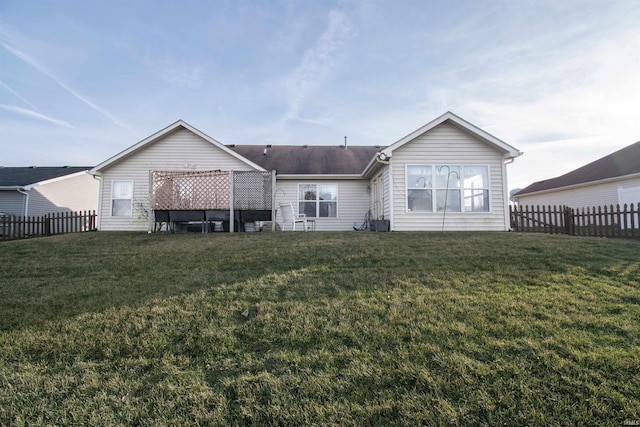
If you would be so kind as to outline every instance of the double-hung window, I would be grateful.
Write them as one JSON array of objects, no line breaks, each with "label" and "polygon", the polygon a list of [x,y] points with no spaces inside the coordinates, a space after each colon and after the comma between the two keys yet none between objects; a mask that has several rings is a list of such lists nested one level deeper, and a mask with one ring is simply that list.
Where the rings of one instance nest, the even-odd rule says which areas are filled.
[{"label": "double-hung window", "polygon": [[132,181],[112,181],[111,215],[115,217],[132,217],[133,183]]},{"label": "double-hung window", "polygon": [[337,184],[298,184],[298,209],[300,214],[304,214],[308,218],[313,218],[322,217],[333,218],[337,217],[338,189]]},{"label": "double-hung window", "polygon": [[489,212],[490,208],[489,201],[489,167],[482,165],[447,165],[436,164],[432,165],[408,165],[406,169],[407,211],[412,212],[441,212],[445,211],[456,212]]},{"label": "double-hung window", "polygon": [[432,186],[433,177],[432,166],[428,165],[417,165],[413,166],[407,166],[407,193],[408,197],[407,202],[409,211],[425,211],[429,212],[433,211],[433,184]]},{"label": "double-hung window", "polygon": [[446,211],[461,212],[460,189],[460,173],[461,167],[459,166],[437,165],[435,169],[436,195],[436,204],[438,212]]},{"label": "double-hung window", "polygon": [[485,166],[464,166],[463,184],[464,210],[467,212],[489,212],[489,185],[488,168]]}]

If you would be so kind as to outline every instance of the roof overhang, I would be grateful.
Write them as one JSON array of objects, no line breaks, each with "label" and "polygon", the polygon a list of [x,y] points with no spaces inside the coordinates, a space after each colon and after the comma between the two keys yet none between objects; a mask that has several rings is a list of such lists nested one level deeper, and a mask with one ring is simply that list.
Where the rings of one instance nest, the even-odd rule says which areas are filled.
[{"label": "roof overhang", "polygon": [[70,174],[54,178],[23,186],[22,188],[26,191],[28,191],[37,186],[44,185],[61,181],[86,174],[90,171],[88,169],[83,171],[77,172]]},{"label": "roof overhang", "polygon": [[182,120],[178,121],[167,127],[142,140],[91,169],[89,173],[93,175],[100,175],[103,170],[114,164],[119,162],[149,145],[163,138],[180,129],[186,129],[210,143],[219,149],[241,161],[254,169],[261,171],[267,170],[240,155],[223,144],[192,126]]},{"label": "roof overhang", "polygon": [[38,186],[57,182],[61,181],[86,174],[90,171],[88,170],[89,169],[77,172],[61,176],[37,182],[31,184],[14,186],[0,186],[0,190],[5,191],[29,191]]},{"label": "roof overhang", "polygon": [[389,165],[391,156],[385,152],[386,148],[378,152],[370,161],[361,175],[365,178],[376,172],[384,166]]},{"label": "roof overhang", "polygon": [[363,176],[359,174],[357,175],[353,174],[341,175],[319,174],[276,174],[276,180],[362,180]]},{"label": "roof overhang", "polygon": [[504,158],[516,158],[523,154],[523,153],[512,146],[472,124],[450,112],[447,112],[385,148],[379,152],[380,160],[386,160],[392,157],[393,151],[399,148],[423,134],[431,130],[441,124],[448,122],[461,129],[481,139],[505,153]]},{"label": "roof overhang", "polygon": [[632,174],[608,178],[606,179],[592,181],[586,182],[570,185],[558,187],[550,188],[542,190],[524,193],[517,193],[513,196],[516,200],[520,197],[525,197],[545,194],[552,193],[560,191],[564,191],[596,185],[606,184],[614,182],[622,181],[632,179],[640,178],[640,173]]}]

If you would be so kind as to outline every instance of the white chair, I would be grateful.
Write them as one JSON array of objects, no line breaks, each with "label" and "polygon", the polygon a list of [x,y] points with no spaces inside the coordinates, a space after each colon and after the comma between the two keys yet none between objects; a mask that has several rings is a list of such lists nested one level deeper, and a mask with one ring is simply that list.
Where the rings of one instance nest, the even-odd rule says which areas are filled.
[{"label": "white chair", "polygon": [[292,231],[295,231],[296,223],[302,223],[304,231],[307,231],[307,223],[306,214],[301,214],[295,217],[293,205],[292,203],[281,203],[280,205],[283,221],[282,231],[285,231],[285,227],[287,223],[291,223]]}]

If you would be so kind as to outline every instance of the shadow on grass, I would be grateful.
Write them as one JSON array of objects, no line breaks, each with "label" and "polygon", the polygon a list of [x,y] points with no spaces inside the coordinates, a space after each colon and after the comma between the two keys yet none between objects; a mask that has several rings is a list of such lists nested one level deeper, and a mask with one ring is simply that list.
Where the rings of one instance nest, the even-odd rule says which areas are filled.
[{"label": "shadow on grass", "polygon": [[[254,233],[227,235],[150,235],[138,233],[114,233],[100,232],[3,243],[0,248],[3,264],[0,279],[0,331],[36,326],[44,322],[63,320],[80,314],[127,306],[134,307],[149,301],[205,290],[214,292],[218,287],[233,286],[238,297],[251,298],[252,283],[259,280],[273,282],[271,288],[263,286],[253,300],[306,298],[305,293],[288,286],[288,281],[302,274],[316,294],[331,297],[348,290],[372,291],[381,286],[393,287],[404,280],[420,281],[433,289],[444,282],[449,286],[492,275],[510,278],[513,286],[547,283],[540,277],[552,275],[561,276],[576,268],[585,270],[592,276],[620,276],[621,280],[637,277],[640,267],[638,262],[632,262],[638,243],[600,239],[506,233]],[[623,295],[628,299],[637,298],[632,295]]]},{"label": "shadow on grass", "polygon": [[257,425],[556,425],[621,424],[623,419],[637,419],[638,315],[638,244],[628,242],[505,233],[253,233],[230,235],[152,235],[129,233],[95,233],[0,245],[0,255],[8,264],[0,273],[0,344],[0,377],[7,386],[0,395],[0,425],[35,419],[34,424],[94,424],[98,413],[102,424]]}]

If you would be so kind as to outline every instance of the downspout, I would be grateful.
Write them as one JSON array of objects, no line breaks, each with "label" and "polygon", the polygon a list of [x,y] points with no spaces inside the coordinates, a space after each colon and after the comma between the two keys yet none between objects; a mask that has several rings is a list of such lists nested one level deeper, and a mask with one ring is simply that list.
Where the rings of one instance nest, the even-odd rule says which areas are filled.
[{"label": "downspout", "polygon": [[[387,175],[388,173],[388,183],[390,187],[393,179],[393,173],[391,163],[391,156],[383,151],[382,151],[377,154],[375,158],[376,162],[388,166]],[[389,208],[390,206],[389,215],[389,231],[394,231],[394,212],[393,208],[394,204],[394,192],[391,186],[388,190],[389,198]],[[383,201],[384,199],[385,185],[384,174],[385,173],[381,174],[383,197]],[[385,218],[384,214],[385,210],[385,207],[383,203],[382,210],[382,218]]]},{"label": "downspout", "polygon": [[153,171],[149,169],[149,176],[148,180],[149,184],[148,193],[148,234],[151,234],[154,230],[155,212],[153,204]]},{"label": "downspout", "polygon": [[276,191],[277,181],[276,177],[277,173],[275,169],[271,171],[272,187],[271,201],[272,205],[272,227],[271,231],[274,232],[276,231],[276,217],[277,213],[276,202]]},{"label": "downspout", "polygon": [[28,191],[25,190],[23,186],[22,188],[17,188],[17,191],[21,194],[25,195],[25,200],[24,205],[23,216],[26,217],[28,216],[29,195]]},{"label": "downspout", "polygon": [[96,229],[99,230],[101,229],[102,207],[103,185],[102,180],[102,176],[100,175],[94,174],[96,175],[92,175],[94,179],[100,181],[99,190],[98,207],[96,225]]},{"label": "downspout", "polygon": [[507,165],[513,163],[515,159],[514,157],[503,158],[502,168],[503,186],[504,201],[503,199],[504,206],[504,221],[505,231],[510,231],[511,229],[509,210],[509,195],[508,186],[507,169]]},{"label": "downspout", "polygon": [[229,173],[230,197],[230,213],[229,230],[230,234],[234,232],[235,221],[234,200],[234,171],[230,169]]}]

